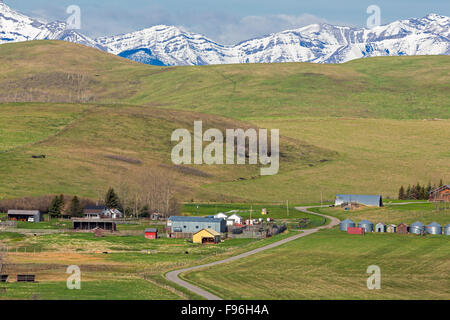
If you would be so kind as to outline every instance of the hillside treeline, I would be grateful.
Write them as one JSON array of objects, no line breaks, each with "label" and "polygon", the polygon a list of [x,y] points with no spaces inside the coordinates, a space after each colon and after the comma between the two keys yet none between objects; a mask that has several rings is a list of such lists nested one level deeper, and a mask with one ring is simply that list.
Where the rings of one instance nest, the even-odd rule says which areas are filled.
[{"label": "hillside treeline", "polygon": [[410,185],[405,189],[403,185],[400,187],[398,197],[399,200],[428,200],[430,195],[430,192],[438,187],[444,186],[442,178],[437,186],[436,184],[432,185],[430,181],[427,185],[422,185],[418,183],[414,185]]}]

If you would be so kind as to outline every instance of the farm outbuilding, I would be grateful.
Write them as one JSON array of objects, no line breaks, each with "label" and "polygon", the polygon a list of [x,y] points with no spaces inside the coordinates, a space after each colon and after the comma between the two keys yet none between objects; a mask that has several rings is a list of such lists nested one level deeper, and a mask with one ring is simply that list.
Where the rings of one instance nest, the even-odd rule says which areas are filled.
[{"label": "farm outbuilding", "polygon": [[450,202],[450,185],[445,185],[434,189],[430,191],[429,200],[429,201],[436,202]]},{"label": "farm outbuilding", "polygon": [[409,226],[409,232],[412,234],[423,234],[425,231],[425,225],[418,221]]},{"label": "farm outbuilding", "polygon": [[216,244],[220,242],[220,238],[221,234],[211,229],[203,229],[193,235],[193,243],[210,244]]},{"label": "farm outbuilding", "polygon": [[167,225],[171,233],[196,233],[203,229],[211,229],[219,233],[222,233],[226,231],[226,221],[223,219],[209,218],[186,216],[171,216],[168,220]]},{"label": "farm outbuilding", "polygon": [[225,221],[228,217],[226,214],[222,213],[217,213],[219,214],[214,215],[214,218],[219,219],[225,219]]},{"label": "farm outbuilding", "polygon": [[238,224],[242,224],[243,220],[244,219],[240,216],[236,214],[233,214],[227,218],[227,225],[231,226],[232,225]]},{"label": "farm outbuilding", "polygon": [[382,207],[383,205],[382,196],[380,195],[346,195],[338,194],[340,195],[336,195],[335,206],[340,206],[345,203],[350,204],[358,204],[368,206]]},{"label": "farm outbuilding", "polygon": [[145,229],[145,238],[148,239],[157,239],[158,235],[158,229],[156,228],[149,228]]},{"label": "farm outbuilding", "polygon": [[375,227],[375,232],[382,233],[386,232],[387,227],[386,226],[384,223],[380,222],[381,223],[377,223]]},{"label": "farm outbuilding", "polygon": [[432,222],[432,223],[426,226],[425,229],[426,233],[428,234],[437,235],[441,235],[442,233],[442,226],[439,224],[435,222]]},{"label": "farm outbuilding", "polygon": [[402,234],[408,234],[408,225],[404,223],[401,223],[397,226],[396,231],[397,233]]},{"label": "farm outbuilding", "polygon": [[356,227],[348,227],[347,229],[347,233],[350,234],[363,235],[365,234],[365,230],[364,228]]},{"label": "farm outbuilding", "polygon": [[443,232],[443,234],[446,235],[450,235],[450,224],[448,224],[444,227]]},{"label": "farm outbuilding", "polygon": [[35,223],[43,221],[42,220],[42,215],[40,211],[38,210],[8,210],[8,211],[7,215],[9,220],[35,222]]},{"label": "farm outbuilding", "polygon": [[73,222],[73,229],[78,230],[88,230],[101,229],[105,231],[116,231],[117,229],[115,221],[111,220],[103,219],[75,219],[71,222]]},{"label": "farm outbuilding", "polygon": [[397,229],[397,226],[393,224],[391,224],[386,227],[386,232],[391,233],[396,233]]},{"label": "farm outbuilding", "polygon": [[356,225],[353,221],[349,219],[346,219],[340,222],[340,230],[343,231],[348,231],[346,230],[350,227],[355,227]]},{"label": "farm outbuilding", "polygon": [[359,228],[363,228],[364,229],[366,233],[371,232],[373,232],[374,227],[373,223],[367,220],[364,220],[360,222],[359,221],[358,226]]}]

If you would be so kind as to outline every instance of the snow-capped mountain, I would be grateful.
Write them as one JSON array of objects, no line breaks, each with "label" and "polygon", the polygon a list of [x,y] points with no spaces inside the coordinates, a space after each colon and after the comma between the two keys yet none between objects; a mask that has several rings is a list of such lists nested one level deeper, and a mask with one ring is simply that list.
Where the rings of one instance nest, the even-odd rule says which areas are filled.
[{"label": "snow-capped mountain", "polygon": [[94,40],[89,38],[74,30],[68,29],[66,22],[55,22],[47,23],[37,19],[33,19],[15,11],[2,2],[0,2],[0,44],[10,42],[17,42],[33,40],[61,40],[73,42],[97,48],[102,50],[106,50]]},{"label": "snow-capped mountain", "polygon": [[67,25],[63,22],[47,23],[22,15],[0,2],[0,43],[43,39],[64,40],[94,47],[139,62],[155,65],[192,65],[248,63],[295,62],[341,63],[360,58],[378,56],[421,55],[450,55],[450,17],[432,14],[420,19],[416,18],[398,21],[371,29],[346,27],[327,24],[315,24],[293,30],[289,30],[242,42],[234,46],[221,45],[200,34],[191,33],[178,27],[161,25],[122,35],[92,39],[74,30],[67,30]]}]

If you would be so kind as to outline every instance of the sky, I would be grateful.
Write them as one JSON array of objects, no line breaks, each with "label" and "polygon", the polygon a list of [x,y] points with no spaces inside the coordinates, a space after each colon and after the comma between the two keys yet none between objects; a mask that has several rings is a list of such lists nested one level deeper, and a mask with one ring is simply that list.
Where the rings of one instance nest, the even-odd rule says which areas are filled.
[{"label": "sky", "polygon": [[326,22],[332,24],[365,27],[369,15],[366,11],[370,5],[376,5],[380,7],[382,25],[400,19],[419,18],[431,13],[450,16],[450,0],[345,0],[341,1],[331,0],[214,0],[31,0],[3,0],[6,4],[16,10],[32,17],[52,21],[58,20],[65,21],[69,15],[65,11],[69,5],[78,5],[81,10],[81,32],[92,37],[121,34],[147,28],[159,24],[174,25],[196,33],[200,33],[221,44],[235,44],[241,41],[285,30],[298,28],[309,24]]}]

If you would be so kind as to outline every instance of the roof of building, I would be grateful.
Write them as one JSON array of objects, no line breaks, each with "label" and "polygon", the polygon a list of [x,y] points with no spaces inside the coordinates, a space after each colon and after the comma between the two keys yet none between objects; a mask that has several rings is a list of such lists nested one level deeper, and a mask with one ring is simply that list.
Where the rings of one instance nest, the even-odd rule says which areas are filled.
[{"label": "roof of building", "polygon": [[340,200],[344,203],[357,203],[369,206],[380,206],[382,203],[382,196],[380,195],[349,195],[340,194],[336,195],[336,200]]},{"label": "roof of building", "polygon": [[448,185],[444,185],[431,190],[430,193],[432,193],[440,191],[446,189],[450,189],[450,184],[446,184]]},{"label": "roof of building", "polygon": [[344,219],[346,220],[341,221],[341,224],[345,224],[343,223],[347,224],[351,223],[354,224],[354,222],[353,221],[349,219]]},{"label": "roof of building", "polygon": [[223,221],[223,219],[211,218],[198,217],[188,216],[172,216],[168,219],[171,221],[191,222],[212,222],[219,223]]},{"label": "roof of building", "polygon": [[372,224],[372,225],[374,224],[370,221],[368,220],[363,220],[358,223],[360,224]]},{"label": "roof of building", "polygon": [[386,224],[382,222],[378,222],[377,225],[386,225]]},{"label": "roof of building", "polygon": [[429,227],[441,227],[441,225],[440,224],[436,222],[433,222],[428,225],[426,226]]},{"label": "roof of building", "polygon": [[105,210],[106,208],[105,206],[93,205],[90,205],[86,206],[82,209],[87,210]]},{"label": "roof of building", "polygon": [[231,215],[227,218],[229,219],[233,219],[233,217],[235,217],[241,219],[242,219],[242,217],[235,213]]},{"label": "roof of building", "polygon": [[425,225],[418,221],[415,222],[410,225],[410,227],[422,227]]},{"label": "roof of building", "polygon": [[38,210],[8,210],[8,215],[33,215],[40,214],[40,211]]},{"label": "roof of building", "polygon": [[196,233],[194,234],[198,234],[199,232],[206,231],[212,235],[215,236],[221,236],[219,235],[221,234],[216,231],[210,228],[205,228],[207,229],[203,229]]},{"label": "roof of building", "polygon": [[155,233],[159,230],[156,228],[147,228],[146,230],[145,228],[145,233]]}]

